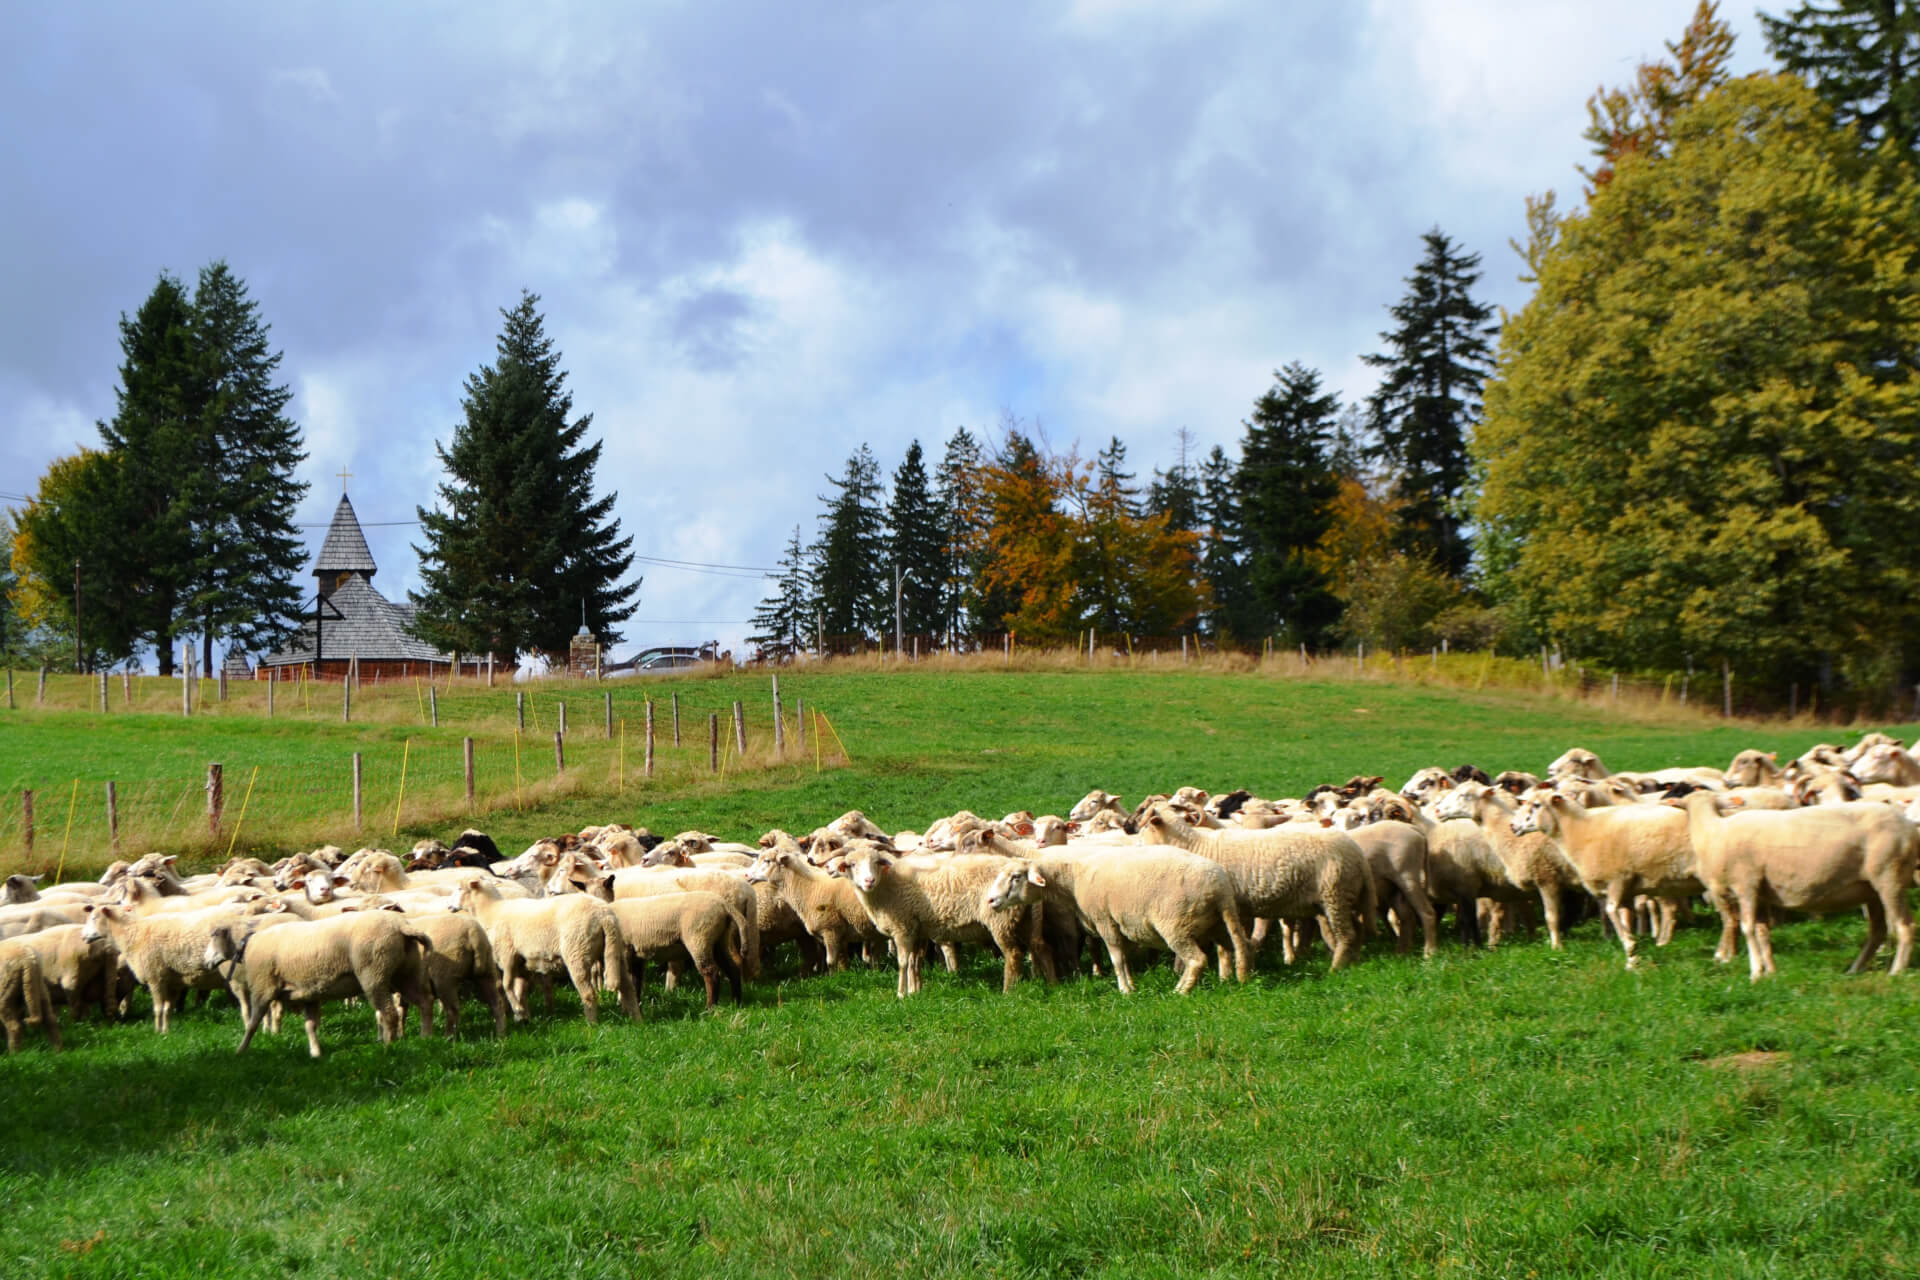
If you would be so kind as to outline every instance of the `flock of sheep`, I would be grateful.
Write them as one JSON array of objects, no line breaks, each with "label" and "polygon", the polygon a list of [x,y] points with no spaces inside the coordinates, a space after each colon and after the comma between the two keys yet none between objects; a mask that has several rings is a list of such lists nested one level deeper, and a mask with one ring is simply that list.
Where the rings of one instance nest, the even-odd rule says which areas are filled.
[{"label": "flock of sheep", "polygon": [[365,999],[384,1042],[400,1036],[409,1004],[430,1036],[435,1009],[457,1035],[463,998],[478,997],[499,1033],[564,976],[594,1022],[604,990],[634,1019],[649,960],[664,969],[668,985],[698,973],[711,1008],[724,981],[736,1003],[773,948],[792,942],[809,973],[894,956],[900,997],[920,991],[923,958],[936,951],[952,971],[959,946],[990,946],[1002,956],[1008,989],[1030,968],[1049,983],[1086,965],[1132,992],[1135,955],[1170,951],[1184,994],[1216,963],[1221,979],[1248,980],[1263,941],[1277,934],[1287,964],[1322,938],[1339,970],[1381,929],[1432,956],[1449,910],[1463,941],[1493,944],[1539,909],[1556,949],[1572,912],[1594,902],[1634,968],[1643,932],[1664,945],[1691,902],[1703,896],[1722,918],[1717,960],[1731,961],[1744,934],[1753,980],[1774,971],[1769,923],[1777,912],[1865,911],[1869,934],[1850,972],[1870,964],[1893,926],[1893,973],[1908,966],[1914,933],[1907,897],[1920,853],[1920,761],[1897,740],[1874,733],[1848,752],[1824,745],[1782,766],[1774,754],[1743,750],[1729,766],[1612,774],[1593,753],[1575,748],[1538,775],[1424,768],[1396,792],[1365,776],[1285,800],[1184,789],[1128,806],[1094,790],[1064,818],[1017,813],[993,822],[962,811],[921,832],[884,832],[856,810],[800,839],[775,829],[749,847],[689,831],[667,840],[619,823],[540,841],[510,860],[481,832],[419,844],[405,862],[386,850],[324,848],[269,864],[243,857],[210,874],[182,877],[163,854],[114,865],[100,881],[41,886],[38,877],[9,876],[0,913],[0,1018],[12,1053],[34,1023],[60,1048],[56,1002],[123,1017],[135,985],[147,987],[160,1033],[191,992],[229,991],[242,1014],[241,1051],[288,1006],[303,1012],[310,1054],[319,1057],[319,1009],[329,1000]]}]

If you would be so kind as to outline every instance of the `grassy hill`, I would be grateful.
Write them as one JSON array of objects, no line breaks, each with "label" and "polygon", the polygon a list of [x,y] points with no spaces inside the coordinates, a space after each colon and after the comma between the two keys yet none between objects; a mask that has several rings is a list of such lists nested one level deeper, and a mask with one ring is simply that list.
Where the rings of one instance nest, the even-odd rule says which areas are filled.
[{"label": "grassy hill", "polygon": [[[0,1272],[9,1276],[857,1274],[972,1275],[1912,1275],[1920,1249],[1920,1072],[1911,1050],[1920,991],[1913,978],[1842,975],[1863,927],[1850,916],[1778,930],[1779,979],[1759,986],[1711,962],[1712,930],[1696,927],[1632,975],[1590,921],[1556,954],[1539,941],[1422,962],[1376,944],[1354,971],[1328,975],[1323,951],[1294,971],[1266,954],[1255,983],[1173,996],[1167,969],[1152,967],[1134,998],[1092,979],[999,994],[996,965],[978,957],[957,975],[929,971],[925,995],[900,1003],[889,970],[807,979],[778,967],[741,1008],[703,1015],[693,993],[648,991],[645,1023],[584,1026],[572,997],[501,1040],[377,1042],[366,1009],[330,1008],[321,1031],[330,1056],[310,1064],[298,1027],[240,1057],[230,1005],[190,1011],[163,1040],[142,1024],[73,1027],[64,1056],[35,1044],[0,1067]],[[1522,695],[1196,672],[827,672],[783,678],[782,693],[828,708],[851,764],[766,764],[718,783],[690,773],[618,793],[584,785],[486,815],[503,846],[607,816],[746,836],[772,824],[804,829],[851,806],[904,826],[953,810],[1061,809],[1095,784],[1131,796],[1184,783],[1282,793],[1364,770],[1398,780],[1425,763],[1535,768],[1576,742],[1621,768],[1724,760],[1747,744],[1791,750],[1844,732],[1638,715]],[[228,772],[330,768],[341,752],[446,742],[396,721],[360,727],[42,709],[0,721],[0,758],[17,777],[158,777],[224,751]],[[683,703],[765,702],[763,679],[682,682]],[[512,711],[458,692],[441,704],[451,741]]]}]

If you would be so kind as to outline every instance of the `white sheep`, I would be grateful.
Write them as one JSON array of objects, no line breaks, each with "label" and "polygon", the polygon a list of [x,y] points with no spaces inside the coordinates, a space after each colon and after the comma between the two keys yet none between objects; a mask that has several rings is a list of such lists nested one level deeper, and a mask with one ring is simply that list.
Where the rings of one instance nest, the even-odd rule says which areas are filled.
[{"label": "white sheep", "polygon": [[725,976],[736,1006],[742,999],[740,962],[743,956],[746,923],[741,912],[720,896],[703,890],[619,900],[613,906],[633,964],[636,992],[643,991],[646,963],[652,959],[668,965],[690,964],[705,982],[706,1008],[716,1007],[718,978]]},{"label": "white sheep", "polygon": [[1220,863],[1233,877],[1245,924],[1253,917],[1308,921],[1318,915],[1332,953],[1332,969],[1342,968],[1352,961],[1360,934],[1370,934],[1377,911],[1377,892],[1366,858],[1350,836],[1339,830],[1291,824],[1260,832],[1227,836],[1194,828],[1157,805],[1142,818],[1141,831],[1148,844],[1171,844]]},{"label": "white sheep", "polygon": [[363,996],[374,1011],[381,1041],[390,1044],[404,1033],[404,1013],[396,1003],[397,996],[418,1010],[422,1036],[432,1035],[432,1006],[426,979],[426,960],[432,944],[416,925],[395,913],[372,910],[312,922],[296,921],[270,929],[252,930],[231,922],[214,926],[207,941],[206,957],[210,964],[227,964],[235,988],[245,990],[245,1028],[237,1052],[244,1052],[275,1003],[302,1008],[310,1056],[321,1057],[318,1028],[322,1002]]},{"label": "white sheep", "polygon": [[449,913],[442,909],[412,913],[407,917],[427,939],[431,949],[425,960],[425,981],[440,1006],[449,1037],[458,1037],[463,988],[472,987],[492,1015],[496,1036],[506,1033],[506,1008],[493,947],[476,917],[463,912]]},{"label": "white sheep", "polygon": [[[749,884],[744,873],[722,868],[689,868],[670,866],[661,868],[630,868],[617,871],[612,878],[614,900],[696,890],[718,893],[740,911],[747,922],[743,976],[755,980],[760,976],[763,941],[760,929],[763,895],[778,902],[777,892],[764,885]],[[795,927],[804,932],[804,925],[794,916]]]},{"label": "white sheep", "polygon": [[861,945],[876,949],[885,945],[887,935],[874,923],[849,881],[812,865],[789,838],[764,851],[745,875],[749,882],[771,885],[812,936],[822,944],[828,971],[845,970],[855,949]]},{"label": "white sheep", "polygon": [[[1628,805],[1589,810],[1551,791],[1523,802],[1510,822],[1516,836],[1540,830],[1552,838],[1589,893],[1601,899],[1625,953],[1629,970],[1639,965],[1632,912],[1633,896],[1643,893],[1658,897],[1688,897],[1704,891],[1696,871],[1685,815],[1665,806]],[[1723,928],[1716,959],[1731,959],[1734,946],[1734,920],[1723,911]]]},{"label": "white sheep", "polygon": [[1713,793],[1699,792],[1668,803],[1684,809],[1699,879],[1723,912],[1736,912],[1748,947],[1751,981],[1775,972],[1767,910],[1773,907],[1816,913],[1863,907],[1868,919],[1868,939],[1847,972],[1860,972],[1878,952],[1892,920],[1896,944],[1890,972],[1898,974],[1908,966],[1913,944],[1913,926],[1907,895],[1920,853],[1920,833],[1898,810],[1884,805],[1861,803],[1783,811],[1744,811],[1722,816]]},{"label": "white sheep", "polygon": [[1376,882],[1376,892],[1384,892],[1398,924],[1397,951],[1404,953],[1411,948],[1413,923],[1417,920],[1423,936],[1423,955],[1430,958],[1437,953],[1437,921],[1429,890],[1428,844],[1426,832],[1415,825],[1393,819],[1345,828],[1365,857]]},{"label": "white sheep", "polygon": [[76,1020],[84,1003],[97,1002],[103,1022],[113,1016],[120,1002],[120,961],[112,942],[104,937],[84,938],[84,925],[70,924],[47,929],[18,940],[36,953],[50,991],[57,992]]},{"label": "white sheep", "polygon": [[898,969],[896,995],[903,998],[919,992],[923,944],[991,943],[1003,954],[1003,993],[1019,981],[1021,961],[1030,954],[1035,967],[1050,984],[1055,978],[1050,951],[1041,931],[1041,912],[1027,907],[997,911],[987,902],[987,893],[1006,860],[993,855],[957,854],[935,863],[907,859],[868,843],[854,845],[846,857],[847,874],[868,913],[894,945]]},{"label": "white sheep", "polygon": [[526,989],[531,975],[567,973],[581,999],[588,1023],[598,1022],[598,992],[602,987],[614,991],[626,1016],[638,1021],[640,1012],[633,988],[618,920],[607,904],[581,893],[541,900],[509,900],[502,895],[496,879],[477,878],[464,884],[454,907],[471,912],[485,929],[506,986],[506,993],[516,1021],[524,1021],[527,1012]]},{"label": "white sheep", "polygon": [[[90,940],[104,936],[110,940],[138,982],[148,987],[154,1003],[155,1031],[164,1034],[170,1031],[172,1014],[188,990],[230,990],[228,975],[206,957],[211,929],[250,914],[247,906],[219,906],[191,912],[160,912],[140,917],[124,906],[98,905],[88,907],[82,936]],[[250,1012],[243,991],[232,991],[244,1016]]]},{"label": "white sheep", "polygon": [[8,1054],[17,1053],[22,1046],[24,1025],[37,1023],[45,1032],[53,1049],[57,1051],[62,1048],[61,1035],[39,959],[34,950],[19,942],[0,942],[0,1027],[4,1027]]},{"label": "white sheep", "polygon": [[1561,914],[1563,891],[1579,885],[1579,875],[1544,832],[1514,835],[1512,820],[1517,807],[1511,797],[1500,788],[1469,782],[1436,803],[1434,816],[1445,819],[1463,819],[1476,822],[1502,866],[1509,883],[1519,889],[1538,892],[1552,949],[1563,949]]},{"label": "white sheep", "polygon": [[1175,990],[1183,995],[1193,990],[1206,966],[1209,945],[1224,951],[1231,947],[1237,980],[1244,982],[1252,975],[1253,947],[1241,920],[1233,880],[1224,867],[1209,859],[1171,848],[1130,848],[1091,855],[1052,851],[1033,858],[1010,858],[988,887],[987,904],[1000,911],[1027,906],[1077,916],[1082,927],[1094,931],[1106,946],[1120,992],[1131,993],[1136,989],[1127,954],[1129,945],[1173,952],[1180,975]]}]

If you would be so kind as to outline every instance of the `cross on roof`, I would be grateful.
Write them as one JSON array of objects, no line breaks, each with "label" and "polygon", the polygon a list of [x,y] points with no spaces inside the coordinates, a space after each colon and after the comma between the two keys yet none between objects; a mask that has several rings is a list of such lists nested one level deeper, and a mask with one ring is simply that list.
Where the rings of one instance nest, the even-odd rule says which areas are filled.
[{"label": "cross on roof", "polygon": [[343,493],[346,493],[346,481],[352,477],[352,474],[343,466],[342,470],[338,473],[343,482]]}]

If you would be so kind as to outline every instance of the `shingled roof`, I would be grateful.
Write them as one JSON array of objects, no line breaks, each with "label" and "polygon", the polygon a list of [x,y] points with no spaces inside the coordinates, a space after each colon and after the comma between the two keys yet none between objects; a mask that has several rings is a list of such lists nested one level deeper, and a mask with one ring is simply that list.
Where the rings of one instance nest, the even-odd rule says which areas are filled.
[{"label": "shingled roof", "polygon": [[320,551],[314,562],[312,572],[322,574],[356,571],[371,577],[376,571],[376,565],[371,555],[354,511],[347,496],[343,493]]},{"label": "shingled roof", "polygon": [[[446,661],[448,655],[411,635],[407,628],[414,616],[413,605],[387,601],[361,576],[352,576],[335,589],[322,605],[320,659],[331,661],[357,657],[365,661],[381,660]],[[314,661],[314,622],[310,615],[280,649],[260,661],[271,668]]]}]

